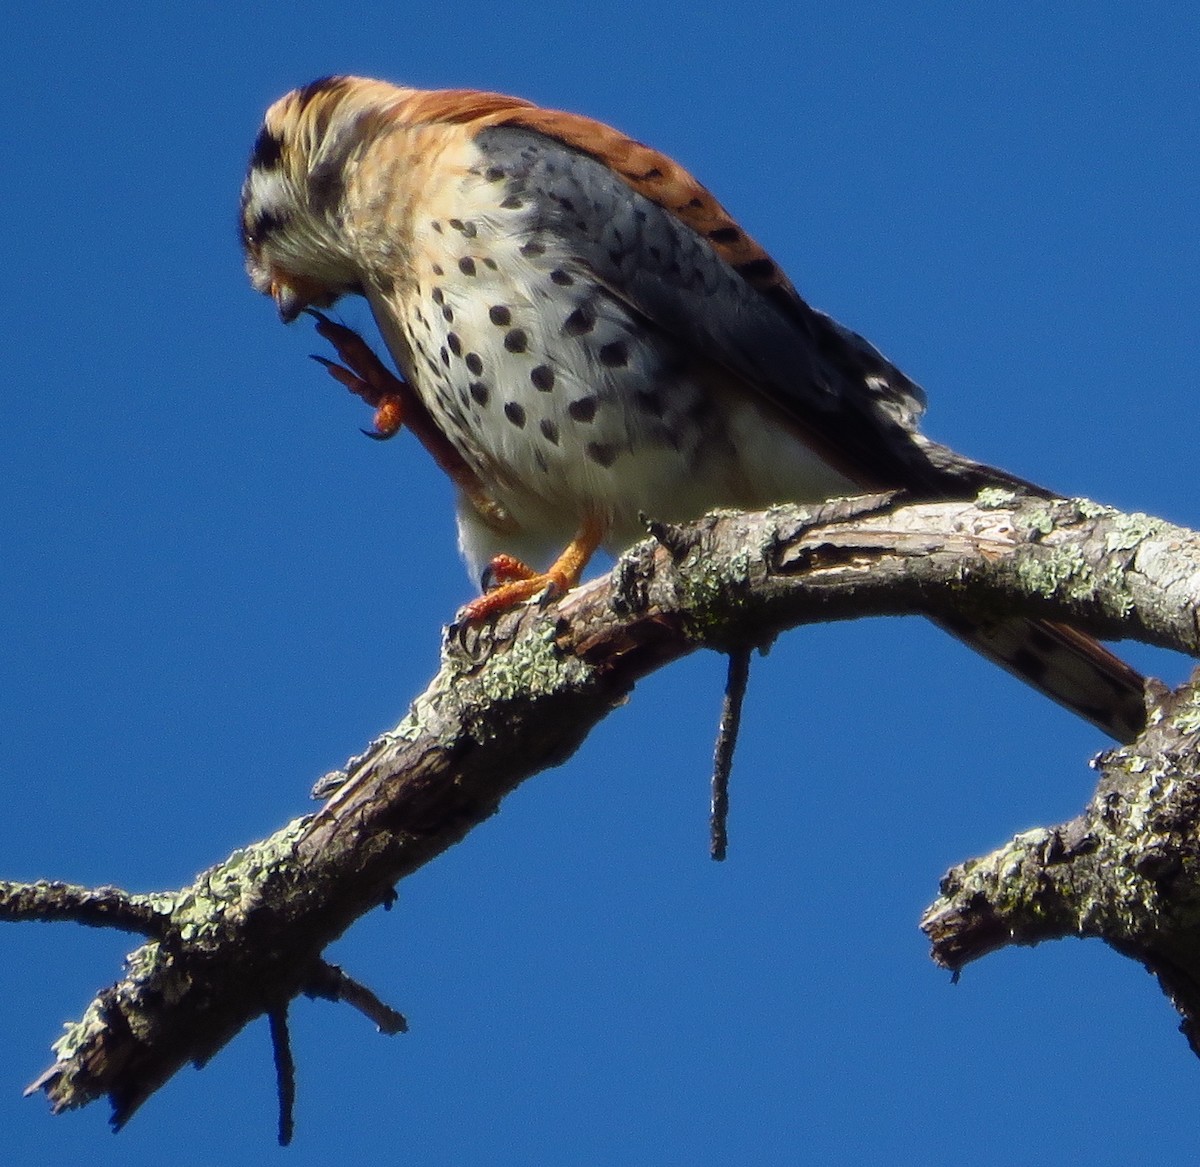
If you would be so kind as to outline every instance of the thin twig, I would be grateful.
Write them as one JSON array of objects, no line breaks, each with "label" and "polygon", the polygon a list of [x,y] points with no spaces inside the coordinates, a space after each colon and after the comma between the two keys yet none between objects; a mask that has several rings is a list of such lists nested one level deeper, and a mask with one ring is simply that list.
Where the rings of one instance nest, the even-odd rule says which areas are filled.
[{"label": "thin twig", "polygon": [[727,680],[714,756],[714,766],[711,783],[710,840],[710,855],[714,861],[723,861],[726,857],[728,839],[727,822],[729,803],[729,779],[740,726],[741,713],[749,676],[751,649],[743,648],[729,652]]},{"label": "thin twig", "polygon": [[269,1010],[268,1016],[275,1068],[279,1108],[278,1121],[278,1140],[280,1147],[289,1145],[294,1134],[295,1064],[291,1048],[287,1016],[287,1005]]},{"label": "thin twig", "polygon": [[380,1032],[389,1036],[409,1031],[405,1016],[384,1003],[368,988],[347,975],[341,968],[323,961],[318,961],[313,975],[303,990],[310,998],[318,998],[350,1005],[376,1024]]}]

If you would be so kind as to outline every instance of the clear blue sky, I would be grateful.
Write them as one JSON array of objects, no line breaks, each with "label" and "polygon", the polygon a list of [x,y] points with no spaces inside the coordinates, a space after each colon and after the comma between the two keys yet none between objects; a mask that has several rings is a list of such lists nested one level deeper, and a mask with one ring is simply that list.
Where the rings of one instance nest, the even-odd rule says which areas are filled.
[{"label": "clear blue sky", "polygon": [[[678,157],[774,252],[809,299],[870,337],[929,391],[931,434],[1053,487],[1198,526],[1195,387],[1200,311],[1197,193],[1199,11],[1194,4],[618,4],[339,3],[73,6],[72,16],[7,0],[4,41],[6,258],[0,600],[0,756],[5,788],[0,875],[169,888],[306,809],[308,784],[395,721],[434,669],[440,625],[471,592],[454,550],[449,491],[409,438],[379,446],[358,435],[368,413],[304,358],[318,346],[305,323],[285,330],[244,281],[235,230],[237,188],[263,108],[283,91],[327,72],[360,72],[421,85],[496,88],[606,119]],[[9,1161],[25,1164],[539,1164],[1185,1162],[1200,1155],[1200,1070],[1151,978],[1092,941],[1002,954],[968,970],[958,987],[931,965],[916,922],[945,868],[1030,826],[1071,817],[1089,794],[1098,735],[918,621],[875,621],[794,632],[757,666],[734,785],[730,861],[706,859],[706,781],[723,664],[699,657],[647,681],[566,766],[528,782],[483,829],[403,886],[396,910],[366,918],[329,954],[410,1015],[412,1033],[385,1040],[349,1010],[303,1000],[292,1013],[300,1072],[297,1145],[277,1151],[266,1025],[246,1031],[203,1072],[183,1071],[114,1139],[103,1106],[55,1119],[19,1090],[49,1062],[48,1042],[115,973],[133,938],[66,927],[7,926],[0,934],[0,1128]],[[1179,680],[1186,663],[1138,651],[1137,659]],[[347,304],[343,319],[365,326],[365,305]]]}]

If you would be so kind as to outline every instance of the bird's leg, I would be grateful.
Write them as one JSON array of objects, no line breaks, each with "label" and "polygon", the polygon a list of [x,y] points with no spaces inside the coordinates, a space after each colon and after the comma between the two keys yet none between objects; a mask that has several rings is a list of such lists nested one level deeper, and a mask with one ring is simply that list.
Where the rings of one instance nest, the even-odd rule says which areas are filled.
[{"label": "bird's leg", "polygon": [[313,356],[341,384],[376,409],[374,431],[363,431],[379,441],[393,437],[405,423],[437,464],[451,479],[489,525],[499,532],[512,531],[516,527],[503,507],[488,495],[477,476],[434,422],[412,386],[389,370],[364,340],[354,331],[333,321],[320,312],[309,309],[319,335],[333,346],[345,367],[318,355]]},{"label": "bird's leg", "polygon": [[462,609],[461,618],[467,622],[476,622],[509,609],[546,590],[556,595],[564,593],[577,585],[584,569],[604,538],[605,526],[599,519],[589,516],[582,524],[574,537],[560,556],[545,572],[537,572],[513,556],[501,555],[494,557],[489,568],[489,576],[498,585]]}]

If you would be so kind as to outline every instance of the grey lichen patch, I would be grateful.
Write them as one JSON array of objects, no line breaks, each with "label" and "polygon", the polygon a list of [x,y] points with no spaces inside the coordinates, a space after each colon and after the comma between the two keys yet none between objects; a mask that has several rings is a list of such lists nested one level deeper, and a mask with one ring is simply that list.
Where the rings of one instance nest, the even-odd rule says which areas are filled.
[{"label": "grey lichen patch", "polygon": [[1192,705],[1185,709],[1177,711],[1173,718],[1175,724],[1181,733],[1190,735],[1200,733],[1200,708]]},{"label": "grey lichen patch", "polygon": [[1082,550],[1073,543],[1050,549],[1043,547],[1037,555],[1023,557],[1016,563],[1016,572],[1022,587],[1033,593],[1047,597],[1057,595],[1072,599],[1088,598],[1095,594],[1097,583],[1094,573]]},{"label": "grey lichen patch", "polygon": [[100,999],[94,999],[78,1021],[65,1023],[63,1034],[51,1044],[51,1049],[60,1063],[69,1062],[99,1033],[106,1029],[108,1024],[104,1008]]},{"label": "grey lichen patch", "polygon": [[978,494],[976,501],[978,508],[988,510],[1010,508],[1018,502],[1018,496],[1014,491],[998,487],[987,487]]},{"label": "grey lichen patch", "polygon": [[1120,514],[1109,507],[1085,498],[1075,498],[1070,501],[1076,515],[1081,519],[1108,519]]},{"label": "grey lichen patch", "polygon": [[1148,539],[1162,534],[1167,528],[1167,524],[1158,519],[1140,512],[1125,513],[1109,512],[1109,521],[1105,536],[1105,550],[1109,553],[1132,550]]},{"label": "grey lichen patch", "polygon": [[739,512],[713,511],[708,518],[736,522],[734,533],[722,535],[718,554],[711,553],[704,541],[700,541],[678,565],[679,598],[688,615],[688,622],[692,629],[702,635],[715,625],[723,624],[731,613],[745,607],[751,587],[765,571],[765,562],[778,547],[781,535],[776,519],[789,525],[795,516],[795,508],[779,507],[766,511],[767,523],[747,524]]},{"label": "grey lichen patch", "polygon": [[1034,508],[1026,517],[1029,530],[1045,536],[1050,534],[1056,528],[1056,519],[1053,511],[1049,506]]},{"label": "grey lichen patch", "polygon": [[556,645],[556,628],[553,620],[546,620],[529,632],[515,639],[507,651],[492,657],[485,668],[478,672],[473,679],[472,701],[506,702],[518,697],[533,699],[585,683],[590,675],[590,668],[578,658],[563,651]]},{"label": "grey lichen patch", "polygon": [[287,870],[296,846],[308,826],[309,818],[303,817],[293,821],[270,837],[248,847],[236,850],[222,863],[202,873],[192,885],[177,894],[172,919],[182,940],[193,942],[221,931],[229,921],[242,917],[261,902],[264,885],[272,874]]}]

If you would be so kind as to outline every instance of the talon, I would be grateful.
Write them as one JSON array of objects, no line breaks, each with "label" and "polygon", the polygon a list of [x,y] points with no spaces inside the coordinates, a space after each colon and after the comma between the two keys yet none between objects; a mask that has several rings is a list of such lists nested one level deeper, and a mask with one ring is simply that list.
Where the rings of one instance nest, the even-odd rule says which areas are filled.
[{"label": "talon", "polygon": [[484,592],[491,592],[509,583],[534,579],[540,577],[538,573],[516,557],[502,553],[493,557],[483,575],[482,583]]},{"label": "talon", "polygon": [[[330,375],[352,393],[365,400],[372,394],[371,388],[359,377],[352,371],[318,354],[309,354],[311,359],[323,366]],[[368,399],[367,404],[373,404]]]},{"label": "talon", "polygon": [[554,602],[578,583],[584,568],[601,541],[606,527],[598,520],[589,516],[566,549],[545,573],[536,572],[514,556],[503,554],[494,556],[484,574],[484,584],[493,583],[492,587],[461,610],[459,617],[463,623],[475,623],[508,610],[536,596],[541,607]]},{"label": "talon", "polygon": [[336,323],[323,313],[310,307],[304,310],[316,323],[316,332],[332,345],[344,366],[317,354],[312,355],[338,382],[376,410],[374,431],[362,431],[375,440],[383,440],[393,435],[404,424],[487,522],[498,531],[513,530],[514,524],[505,509],[488,494],[478,476],[433,419],[413,387],[386,367],[361,337],[350,328]]},{"label": "talon", "polygon": [[515,607],[536,595],[547,585],[546,576],[538,576],[531,579],[517,580],[502,584],[464,606],[460,613],[459,619],[465,623],[478,623],[494,615],[498,615]]},{"label": "talon", "polygon": [[396,395],[388,395],[379,401],[374,419],[375,429],[375,435],[381,440],[385,440],[395,435],[402,427],[404,412],[402,399]]}]

